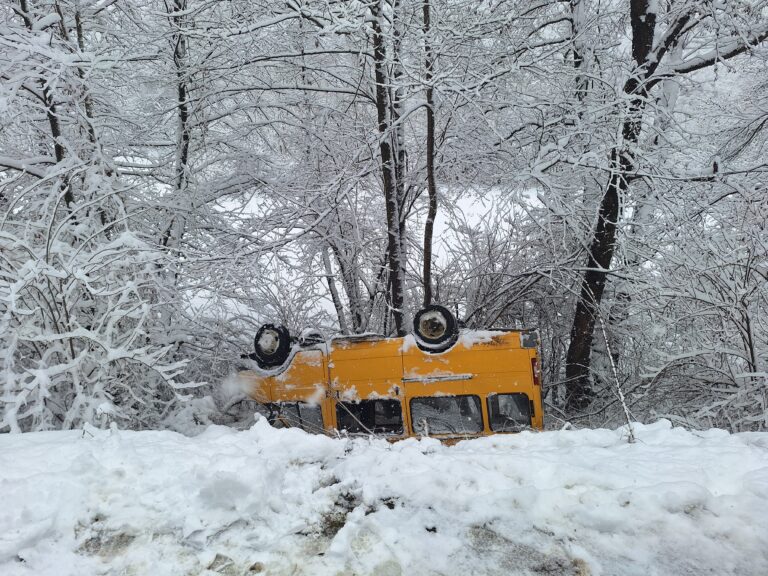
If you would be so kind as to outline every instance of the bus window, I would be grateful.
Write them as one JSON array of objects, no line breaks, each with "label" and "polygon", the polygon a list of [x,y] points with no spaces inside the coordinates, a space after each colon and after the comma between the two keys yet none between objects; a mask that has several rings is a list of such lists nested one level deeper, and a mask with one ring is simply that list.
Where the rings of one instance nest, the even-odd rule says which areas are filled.
[{"label": "bus window", "polygon": [[308,432],[321,433],[324,431],[324,426],[321,406],[317,404],[299,403],[299,413],[300,415],[302,428]]},{"label": "bus window", "polygon": [[475,434],[483,431],[483,423],[480,398],[476,396],[459,396],[421,397],[411,399],[410,406],[413,429],[416,433],[424,435],[455,434]]},{"label": "bus window", "polygon": [[509,394],[496,394],[488,396],[488,407],[490,424],[492,431],[501,432],[510,432],[517,431],[531,426],[531,408],[529,399],[527,395],[523,393],[513,393]]},{"label": "bus window", "polygon": [[382,399],[364,400],[356,403],[348,402],[338,402],[336,408],[338,430],[345,430],[350,433],[368,433],[399,434],[403,433],[402,407],[399,400]]},{"label": "bus window", "polygon": [[289,427],[299,427],[308,432],[317,433],[322,433],[324,428],[323,424],[322,413],[320,405],[298,402],[296,403],[281,403],[278,418],[281,422]]}]

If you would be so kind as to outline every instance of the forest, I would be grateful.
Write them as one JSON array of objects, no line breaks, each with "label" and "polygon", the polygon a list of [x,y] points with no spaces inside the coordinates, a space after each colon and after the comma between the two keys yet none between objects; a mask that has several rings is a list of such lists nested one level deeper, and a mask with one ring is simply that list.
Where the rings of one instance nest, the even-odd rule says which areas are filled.
[{"label": "forest", "polygon": [[407,334],[413,316],[424,304],[439,303],[453,310],[466,328],[537,328],[540,336],[545,410],[550,426],[599,426],[667,418],[677,426],[768,431],[768,0],[0,0],[0,432],[78,429],[86,425],[161,430],[185,419],[223,421],[241,399],[221,392],[262,322],[282,323],[297,335],[309,328],[326,334]]}]

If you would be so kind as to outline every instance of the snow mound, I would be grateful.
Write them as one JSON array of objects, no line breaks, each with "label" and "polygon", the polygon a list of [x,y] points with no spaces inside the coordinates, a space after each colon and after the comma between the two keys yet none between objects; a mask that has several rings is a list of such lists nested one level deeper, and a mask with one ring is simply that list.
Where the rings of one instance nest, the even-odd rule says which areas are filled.
[{"label": "snow mound", "polygon": [[636,428],[637,444],[627,444],[624,430],[581,430],[496,436],[466,441],[449,448],[434,440],[333,439],[293,430],[275,430],[261,419],[247,432],[214,426],[193,439],[172,432],[84,431],[0,436],[0,572],[3,576],[134,575],[407,575],[660,575],[697,574],[763,576],[768,573],[768,434],[729,434],[723,431],[687,432],[664,421]]}]

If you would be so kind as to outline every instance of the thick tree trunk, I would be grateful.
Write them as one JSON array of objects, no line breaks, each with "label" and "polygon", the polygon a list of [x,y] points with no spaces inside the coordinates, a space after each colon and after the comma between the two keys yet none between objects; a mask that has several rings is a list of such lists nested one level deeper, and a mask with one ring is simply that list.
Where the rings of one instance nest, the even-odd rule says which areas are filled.
[{"label": "thick tree trunk", "polygon": [[389,94],[386,70],[386,53],[385,42],[379,20],[380,15],[378,5],[372,5],[374,61],[374,68],[376,87],[376,103],[379,134],[379,144],[386,209],[388,244],[388,261],[390,304],[396,332],[400,336],[405,335],[407,330],[404,311],[405,302],[404,265],[401,240],[400,198],[398,194],[396,160],[392,144],[391,104]]},{"label": "thick tree trunk", "polygon": [[[620,195],[628,188],[621,167],[617,165],[611,175],[600,206],[597,225],[590,245],[587,265],[588,269],[583,278],[570,335],[570,343],[566,358],[566,376],[568,389],[567,402],[567,410],[572,411],[583,410],[591,401],[593,393],[590,383],[590,372],[592,340],[596,319],[606,283],[606,272],[610,267],[615,249],[616,225],[618,217]],[[617,150],[613,150],[613,160],[616,160]]]},{"label": "thick tree trunk", "polygon": [[407,153],[405,141],[404,126],[401,120],[404,96],[403,81],[405,74],[402,59],[402,41],[404,33],[400,0],[392,0],[392,63],[391,120],[390,124],[394,149],[394,158],[395,188],[397,193],[399,220],[399,245],[400,249],[399,260],[399,277],[402,283],[400,289],[403,293],[402,320],[404,327],[403,333],[410,328],[411,322],[409,313],[404,301],[406,293],[405,281],[407,276],[408,242],[407,237],[408,187],[406,187]]},{"label": "thick tree trunk", "polygon": [[570,342],[566,357],[566,380],[567,384],[566,409],[569,413],[581,411],[593,400],[594,391],[591,385],[591,354],[594,329],[615,249],[617,224],[621,199],[628,187],[628,178],[635,165],[630,150],[638,142],[648,89],[643,81],[650,63],[656,22],[656,13],[648,12],[649,0],[631,0],[630,14],[633,37],[632,46],[635,68],[622,89],[629,103],[622,125],[622,143],[611,151],[611,172],[599,207],[597,223],[590,244],[585,274],[582,279],[570,336]]},{"label": "thick tree trunk", "polygon": [[427,109],[426,148],[426,156],[427,188],[429,196],[429,205],[424,234],[424,252],[423,273],[424,295],[423,305],[426,307],[432,303],[432,249],[434,224],[438,207],[434,165],[435,147],[435,117],[433,91],[431,84],[433,77],[433,70],[434,60],[429,37],[431,26],[430,0],[423,0],[423,26],[425,49],[425,78],[427,85],[426,93]]}]

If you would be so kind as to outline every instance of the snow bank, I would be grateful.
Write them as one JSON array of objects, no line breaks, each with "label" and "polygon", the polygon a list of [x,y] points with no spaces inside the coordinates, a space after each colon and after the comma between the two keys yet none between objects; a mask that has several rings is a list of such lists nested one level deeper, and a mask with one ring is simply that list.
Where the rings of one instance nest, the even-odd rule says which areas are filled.
[{"label": "snow bank", "polygon": [[294,430],[274,430],[262,419],[244,433],[217,426],[194,438],[167,432],[88,431],[0,436],[0,572],[3,576],[119,574],[151,575],[205,574],[404,575],[551,574],[640,576],[685,574],[768,575],[768,434],[729,434],[723,431],[687,432],[664,421],[637,428],[637,444],[627,444],[622,430],[583,430],[496,436],[445,446],[433,440],[407,440],[395,444],[369,439],[331,439]]}]

